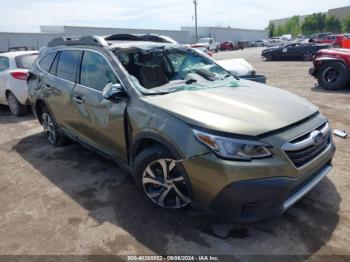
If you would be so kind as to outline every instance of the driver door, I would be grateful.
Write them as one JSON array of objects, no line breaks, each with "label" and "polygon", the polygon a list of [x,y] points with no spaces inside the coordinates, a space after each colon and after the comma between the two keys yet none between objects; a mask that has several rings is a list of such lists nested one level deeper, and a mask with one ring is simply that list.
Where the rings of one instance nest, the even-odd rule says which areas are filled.
[{"label": "driver door", "polygon": [[111,101],[104,99],[102,91],[108,83],[120,83],[116,75],[108,61],[103,55],[97,52],[84,50],[82,59],[79,80],[72,92],[72,101],[77,120],[75,128],[78,132],[79,138],[91,145],[120,160],[127,161],[126,139],[124,125],[124,115],[127,104],[127,100]]}]

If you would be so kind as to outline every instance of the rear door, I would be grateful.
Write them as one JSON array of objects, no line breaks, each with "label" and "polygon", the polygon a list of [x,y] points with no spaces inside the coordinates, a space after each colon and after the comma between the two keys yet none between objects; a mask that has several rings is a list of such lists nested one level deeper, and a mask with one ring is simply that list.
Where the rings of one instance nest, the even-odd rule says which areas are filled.
[{"label": "rear door", "polygon": [[74,121],[73,111],[73,107],[71,99],[71,94],[76,82],[78,67],[81,59],[82,51],[80,50],[60,50],[57,54],[53,63],[47,75],[43,84],[43,89],[44,97],[50,109],[59,125],[64,126],[67,130],[75,131],[73,125]]},{"label": "rear door", "polygon": [[75,126],[79,131],[80,138],[92,145],[120,160],[127,161],[126,140],[124,125],[124,115],[127,104],[127,100],[121,100],[117,102],[112,102],[103,98],[103,90],[108,83],[120,83],[113,69],[103,54],[90,50],[85,50],[81,61],[79,81],[72,92],[72,99],[74,107],[74,113],[76,120]]},{"label": "rear door", "polygon": [[5,104],[7,104],[5,92],[8,79],[7,78],[7,72],[10,66],[10,62],[8,57],[4,56],[0,56],[0,103]]}]

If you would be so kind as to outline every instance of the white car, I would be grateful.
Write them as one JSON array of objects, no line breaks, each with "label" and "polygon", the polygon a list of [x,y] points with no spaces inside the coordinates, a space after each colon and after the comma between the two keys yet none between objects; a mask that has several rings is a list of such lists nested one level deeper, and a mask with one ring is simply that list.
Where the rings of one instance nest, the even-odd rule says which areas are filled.
[{"label": "white car", "polygon": [[32,66],[38,54],[38,51],[18,51],[16,52],[0,53],[0,104],[8,105],[11,111],[14,115],[19,116],[25,114],[28,110],[28,89],[26,81],[27,79],[28,71]]},{"label": "white car", "polygon": [[204,47],[208,49],[206,50],[218,52],[220,45],[218,42],[216,42],[214,38],[200,38],[196,44],[191,47]]},{"label": "white car", "polygon": [[209,55],[208,52],[204,50],[204,51],[200,48],[193,48],[194,50],[202,55],[203,55],[212,60],[219,65],[228,71],[232,73],[232,74],[241,78],[266,84],[267,77],[264,75],[260,75],[256,74],[255,68],[246,60],[243,58],[228,59],[222,60],[215,60],[210,53]]}]

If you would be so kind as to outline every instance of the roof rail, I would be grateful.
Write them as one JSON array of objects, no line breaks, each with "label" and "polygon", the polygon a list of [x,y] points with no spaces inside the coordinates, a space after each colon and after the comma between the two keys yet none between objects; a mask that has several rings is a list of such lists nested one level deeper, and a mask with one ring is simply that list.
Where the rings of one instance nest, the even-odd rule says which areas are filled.
[{"label": "roof rail", "polygon": [[90,45],[103,47],[108,46],[108,44],[103,37],[97,36],[83,36],[81,37],[61,37],[55,38],[50,41],[47,46],[50,47],[62,45]]},{"label": "roof rail", "polygon": [[131,34],[112,34],[114,35],[110,35],[106,37],[105,36],[105,40],[110,41],[140,41],[144,41],[141,37]]}]

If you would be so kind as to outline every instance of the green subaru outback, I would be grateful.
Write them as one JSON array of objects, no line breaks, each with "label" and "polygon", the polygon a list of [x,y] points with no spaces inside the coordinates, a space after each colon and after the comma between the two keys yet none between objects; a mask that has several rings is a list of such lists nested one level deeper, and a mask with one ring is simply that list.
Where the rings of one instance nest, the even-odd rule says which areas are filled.
[{"label": "green subaru outback", "polygon": [[313,104],[304,99],[286,91],[236,77],[218,65],[211,59],[186,46],[171,44],[124,40],[115,41],[95,36],[76,38],[55,38],[40,53],[28,76],[29,96],[33,110],[43,127],[49,142],[55,146],[62,145],[68,138],[79,142],[113,160],[132,174],[137,185],[152,202],[164,208],[181,208],[191,204],[238,222],[249,222],[280,214],[290,207],[307,193],[332,170],[331,162],[335,151],[329,123]]}]

